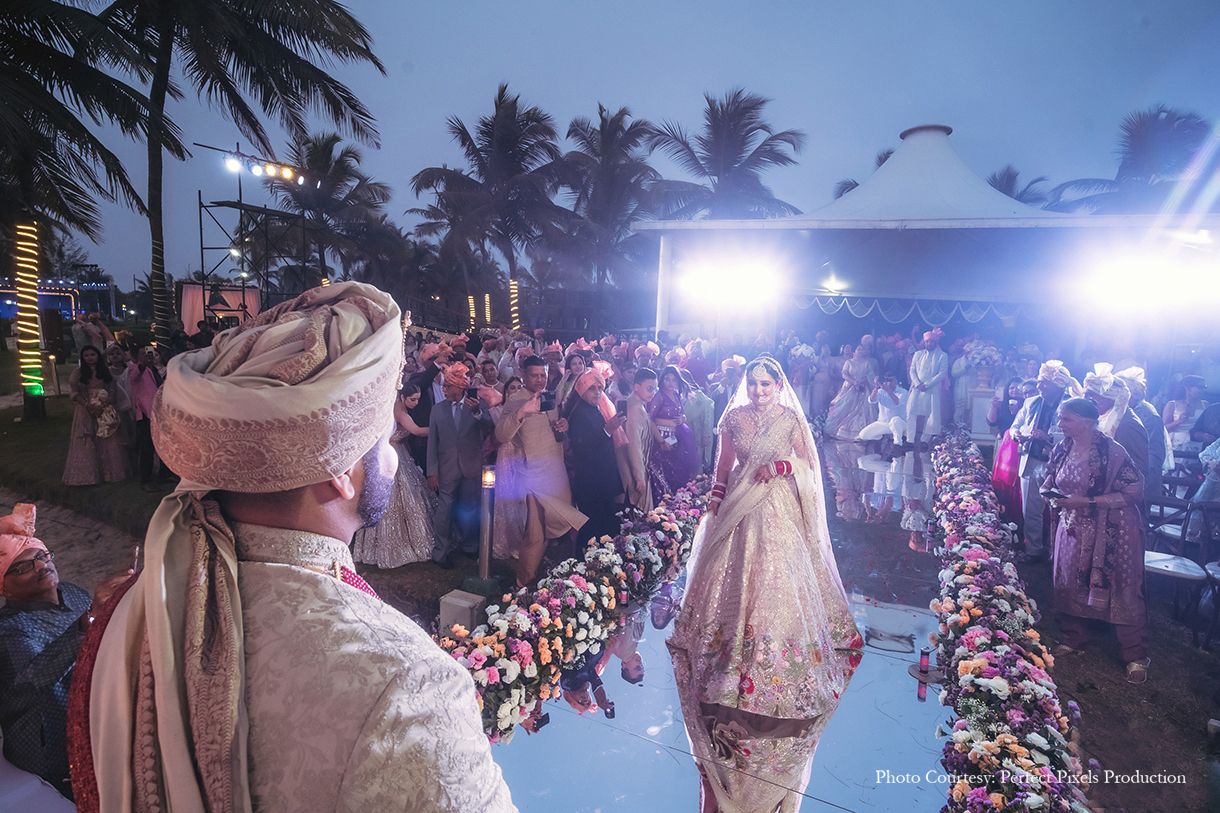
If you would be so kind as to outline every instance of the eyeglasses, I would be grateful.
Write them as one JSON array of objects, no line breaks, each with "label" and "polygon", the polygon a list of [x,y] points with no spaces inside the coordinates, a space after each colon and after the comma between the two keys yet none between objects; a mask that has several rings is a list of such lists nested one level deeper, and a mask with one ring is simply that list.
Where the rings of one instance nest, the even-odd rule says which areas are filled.
[{"label": "eyeglasses", "polygon": [[54,553],[48,550],[45,550],[38,553],[31,559],[19,562],[11,566],[6,573],[6,576],[24,575],[34,570],[35,562],[40,562],[46,564],[54,559]]}]

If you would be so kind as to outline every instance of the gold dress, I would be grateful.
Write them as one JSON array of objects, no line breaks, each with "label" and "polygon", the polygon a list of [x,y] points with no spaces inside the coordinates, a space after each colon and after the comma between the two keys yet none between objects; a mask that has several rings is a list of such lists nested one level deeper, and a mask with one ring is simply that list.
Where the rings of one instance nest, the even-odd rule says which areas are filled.
[{"label": "gold dress", "polygon": [[435,506],[435,496],[426,486],[425,479],[405,446],[406,430],[397,428],[391,438],[391,442],[398,456],[398,467],[390,500],[380,521],[375,527],[358,529],[353,539],[353,561],[374,565],[382,569],[394,568],[409,563],[431,559],[434,542],[432,516]]},{"label": "gold dress", "polygon": [[[796,410],[777,404],[764,409],[744,405],[729,410],[722,421],[738,457],[718,516],[707,515],[697,532],[686,593],[673,636],[669,639],[686,727],[701,771],[713,788],[722,811],[795,810],[804,787],[816,745],[854,671],[863,642],[853,620],[830,547],[818,459],[804,417]],[[752,482],[758,466],[785,459],[793,463],[793,474],[776,477],[766,484]]]}]

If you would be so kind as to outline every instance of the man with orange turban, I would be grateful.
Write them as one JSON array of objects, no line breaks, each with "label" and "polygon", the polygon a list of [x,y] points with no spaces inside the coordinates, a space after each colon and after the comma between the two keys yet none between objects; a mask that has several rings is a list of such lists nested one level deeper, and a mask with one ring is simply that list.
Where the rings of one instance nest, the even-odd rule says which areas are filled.
[{"label": "man with orange turban", "polygon": [[92,605],[103,603],[131,573],[103,581],[94,600],[80,586],[59,580],[53,557],[43,542],[34,537],[35,505],[18,503],[11,516],[0,517],[0,592],[6,600],[0,611],[0,726],[4,733],[4,757],[16,767],[42,777],[65,796],[72,799],[67,744],[67,706],[73,668]]}]

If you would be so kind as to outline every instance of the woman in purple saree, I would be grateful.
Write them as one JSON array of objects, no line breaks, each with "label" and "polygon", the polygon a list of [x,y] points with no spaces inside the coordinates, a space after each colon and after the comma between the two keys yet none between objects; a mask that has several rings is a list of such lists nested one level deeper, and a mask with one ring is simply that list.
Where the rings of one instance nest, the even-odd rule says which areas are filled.
[{"label": "woman in purple saree", "polygon": [[692,431],[686,423],[683,408],[689,389],[676,366],[666,366],[660,377],[660,388],[648,406],[654,438],[649,464],[654,502],[684,486],[699,473],[700,460],[698,448]]}]

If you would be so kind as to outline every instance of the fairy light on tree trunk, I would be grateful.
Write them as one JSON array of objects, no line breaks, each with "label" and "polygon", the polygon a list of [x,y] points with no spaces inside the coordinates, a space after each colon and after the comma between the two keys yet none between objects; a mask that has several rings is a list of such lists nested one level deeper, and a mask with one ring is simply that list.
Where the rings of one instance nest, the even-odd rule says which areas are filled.
[{"label": "fairy light on tree trunk", "polygon": [[474,329],[476,324],[477,318],[476,301],[474,295],[468,295],[469,316],[470,322],[470,330]]},{"label": "fairy light on tree trunk", "polygon": [[486,325],[490,326],[492,322],[492,314],[490,293],[484,293],[484,318]]},{"label": "fairy light on tree trunk", "polygon": [[37,301],[37,290],[39,275],[39,242],[37,224],[32,223],[16,225],[16,269],[18,306],[17,329],[21,384],[29,395],[43,395],[40,349],[40,317]]},{"label": "fairy light on tree trunk", "polygon": [[512,330],[521,330],[519,310],[519,283],[515,280],[509,280],[510,309],[510,318]]}]

